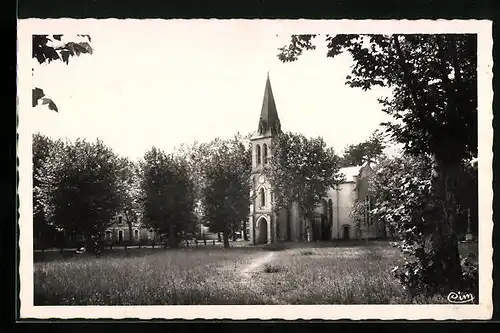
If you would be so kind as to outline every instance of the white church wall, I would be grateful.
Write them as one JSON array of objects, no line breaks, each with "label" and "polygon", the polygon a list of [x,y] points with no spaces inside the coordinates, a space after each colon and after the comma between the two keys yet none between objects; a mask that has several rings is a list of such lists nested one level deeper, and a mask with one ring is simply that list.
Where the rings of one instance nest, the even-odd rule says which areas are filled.
[{"label": "white church wall", "polygon": [[375,238],[379,236],[379,231],[376,224],[374,223],[368,228],[367,237],[370,238]]},{"label": "white church wall", "polygon": [[[328,199],[331,199],[333,204],[332,219],[332,239],[343,239],[343,225],[350,225],[349,236],[350,239],[356,238],[356,231],[355,222],[350,215],[356,198],[355,183],[350,182],[341,184],[338,186],[338,190],[332,188],[328,193]],[[338,200],[336,199],[338,194]]]}]

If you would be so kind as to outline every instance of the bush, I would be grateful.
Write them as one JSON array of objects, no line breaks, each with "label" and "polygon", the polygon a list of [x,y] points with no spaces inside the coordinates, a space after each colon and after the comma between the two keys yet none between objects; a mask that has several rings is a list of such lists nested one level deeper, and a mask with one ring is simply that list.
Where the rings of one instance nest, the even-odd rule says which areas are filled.
[{"label": "bush", "polygon": [[[413,297],[420,295],[428,297],[437,294],[445,294],[451,291],[445,283],[443,283],[442,277],[437,275],[432,253],[425,252],[423,248],[417,245],[411,246],[405,246],[405,240],[398,247],[411,259],[406,261],[401,268],[395,266],[392,271],[395,276],[409,293]],[[471,253],[461,257],[461,263],[462,275],[460,287],[460,291],[478,295],[478,265],[475,254]]]},{"label": "bush", "polygon": [[[408,260],[402,265],[394,268],[392,272],[412,297],[420,294],[427,295],[449,292],[450,282],[454,277],[441,275],[443,268],[435,247],[436,240],[434,232],[439,216],[436,205],[437,199],[433,194],[431,161],[426,157],[404,156],[382,160],[375,170],[375,175],[369,179],[369,193],[373,209],[370,211],[373,221],[381,222],[391,227],[397,234],[400,240],[394,244]],[[462,261],[463,276],[461,281],[465,288],[474,289],[477,282],[477,273],[468,259]],[[367,208],[360,204],[354,208],[354,216],[364,216]]]},{"label": "bush", "polygon": [[283,268],[279,266],[274,265],[266,264],[264,270],[265,273],[277,273],[283,271]]},{"label": "bush", "polygon": [[275,251],[281,251],[286,249],[285,245],[282,243],[270,243],[272,244],[268,244],[263,247],[264,250]]},{"label": "bush", "polygon": [[474,254],[470,254],[461,258],[462,276],[462,288],[464,292],[469,292],[475,295],[478,295],[479,282],[478,271],[478,263],[473,259],[477,259]]}]

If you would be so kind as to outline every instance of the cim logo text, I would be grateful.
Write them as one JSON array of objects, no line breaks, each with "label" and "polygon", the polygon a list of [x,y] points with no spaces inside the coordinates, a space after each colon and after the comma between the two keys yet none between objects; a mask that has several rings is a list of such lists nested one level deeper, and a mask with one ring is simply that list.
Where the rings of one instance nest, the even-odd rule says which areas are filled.
[{"label": "cim logo text", "polygon": [[447,299],[450,303],[459,304],[471,303],[475,300],[473,294],[469,293],[454,292],[450,292],[447,298]]}]

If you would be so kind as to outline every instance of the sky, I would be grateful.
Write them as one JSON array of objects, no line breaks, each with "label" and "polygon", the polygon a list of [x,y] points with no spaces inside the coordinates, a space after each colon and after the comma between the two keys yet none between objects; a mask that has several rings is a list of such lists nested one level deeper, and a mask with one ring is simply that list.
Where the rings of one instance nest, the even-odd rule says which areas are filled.
[{"label": "sky", "polygon": [[[172,24],[145,21],[128,30],[125,25],[96,29],[91,33],[93,54],[70,59],[69,66],[59,61],[41,65],[32,58],[34,85],[44,89],[46,95],[54,100],[59,109],[58,113],[51,111],[44,105],[31,109],[32,130],[56,138],[85,138],[92,140],[98,137],[120,154],[134,159],[139,158],[153,146],[171,153],[177,145],[196,141],[205,142],[217,137],[228,137],[238,132],[243,134],[256,131],[268,72],[283,130],[302,133],[307,136],[320,136],[339,153],[349,144],[355,144],[366,140],[381,122],[391,119],[381,111],[377,98],[389,93],[383,89],[365,91],[345,85],[345,79],[353,63],[349,55],[345,54],[333,59],[326,57],[326,47],[322,38],[318,37],[316,50],[304,53],[297,62],[283,63],[277,58],[278,48],[288,42],[289,34],[277,33],[264,24],[248,26],[226,23],[202,25],[189,24],[188,29],[178,29]],[[67,39],[74,39],[74,35],[68,34]]]}]

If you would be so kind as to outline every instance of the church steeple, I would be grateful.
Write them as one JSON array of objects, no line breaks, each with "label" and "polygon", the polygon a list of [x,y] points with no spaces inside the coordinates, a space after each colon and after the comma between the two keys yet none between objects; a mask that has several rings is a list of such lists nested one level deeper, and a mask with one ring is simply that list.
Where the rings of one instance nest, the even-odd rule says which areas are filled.
[{"label": "church steeple", "polygon": [[263,102],[260,116],[258,128],[258,134],[267,136],[268,135],[274,136],[275,135],[281,133],[281,126],[280,121],[278,116],[275,102],[271,87],[269,76],[269,72],[268,71],[264,94]]}]

